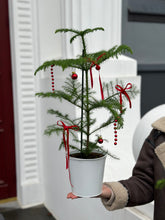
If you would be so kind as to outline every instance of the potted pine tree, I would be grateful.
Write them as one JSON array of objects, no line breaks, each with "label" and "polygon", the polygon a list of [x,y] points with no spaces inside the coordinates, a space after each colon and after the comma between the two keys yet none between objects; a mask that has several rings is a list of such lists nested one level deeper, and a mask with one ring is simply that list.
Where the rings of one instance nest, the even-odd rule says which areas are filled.
[{"label": "potted pine tree", "polygon": [[[55,99],[64,100],[79,110],[81,116],[76,118],[71,118],[69,114],[65,114],[55,109],[49,109],[48,113],[56,116],[60,120],[49,126],[45,130],[45,135],[51,135],[55,133],[62,136],[61,145],[60,143],[59,150],[64,146],[66,153],[66,167],[69,171],[69,177],[73,193],[78,196],[85,197],[90,197],[98,195],[101,193],[101,189],[103,178],[105,159],[107,154],[114,157],[111,153],[103,148],[103,142],[107,141],[99,135],[99,130],[114,124],[115,140],[114,144],[117,144],[117,130],[123,127],[123,115],[126,109],[122,102],[122,94],[127,98],[131,106],[130,98],[134,98],[138,91],[135,86],[129,83],[124,89],[122,85],[116,85],[116,91],[112,87],[112,82],[105,83],[102,85],[100,74],[99,75],[99,79],[101,98],[97,99],[95,96],[95,92],[93,89],[93,80],[92,71],[94,67],[98,72],[100,69],[100,64],[110,58],[117,57],[122,53],[128,52],[133,53],[127,45],[115,46],[106,51],[104,50],[94,53],[87,53],[86,39],[86,35],[99,30],[101,31],[105,30],[101,27],[97,27],[93,29],[88,29],[81,31],[70,29],[59,29],[55,31],[55,33],[64,32],[64,33],[71,32],[73,35],[69,42],[72,43],[75,39],[79,37],[82,43],[82,52],[76,59],[63,59],[47,61],[37,68],[35,75],[41,70],[44,70],[50,68],[52,80],[52,91],[44,93],[40,92],[36,94],[38,97],[46,98],[50,97]],[[61,90],[54,90],[54,80],[53,71],[56,66],[60,66],[64,70],[71,68],[74,70],[71,76],[67,77],[64,85]],[[110,112],[107,120],[97,127],[94,126],[97,120],[92,116],[94,111],[103,108]],[[75,70],[81,70],[81,81],[77,80],[78,75]],[[69,143],[70,136],[72,136],[72,144]],[[127,88],[129,91],[125,92]]]}]

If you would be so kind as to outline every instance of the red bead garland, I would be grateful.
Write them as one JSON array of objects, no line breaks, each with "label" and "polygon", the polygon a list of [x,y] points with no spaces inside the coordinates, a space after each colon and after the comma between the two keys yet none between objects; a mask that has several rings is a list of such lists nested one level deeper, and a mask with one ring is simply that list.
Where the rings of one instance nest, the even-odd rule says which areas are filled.
[{"label": "red bead garland", "polygon": [[114,141],[114,145],[117,145],[117,129],[116,131],[117,127],[117,121],[119,120],[115,119],[114,126],[114,138],[115,136]]},{"label": "red bead garland", "polygon": [[52,91],[53,93],[55,89],[54,88],[54,79],[53,66],[55,65],[51,65],[51,79],[52,83],[51,81],[52,86],[51,84]]}]

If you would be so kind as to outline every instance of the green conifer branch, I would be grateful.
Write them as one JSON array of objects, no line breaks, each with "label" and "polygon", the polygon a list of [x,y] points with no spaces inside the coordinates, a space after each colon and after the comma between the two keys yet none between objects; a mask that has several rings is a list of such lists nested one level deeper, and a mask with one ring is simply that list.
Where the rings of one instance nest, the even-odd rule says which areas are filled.
[{"label": "green conifer branch", "polygon": [[58,29],[54,32],[57,33],[62,32],[60,33],[64,32],[65,33],[70,32],[76,34],[70,39],[70,43],[72,43],[74,39],[77,39],[75,38],[80,37],[84,39],[84,37],[85,35],[95,31],[102,30],[100,31],[104,31],[105,30],[101,27],[97,27],[92,29],[87,29],[83,31],[81,31],[73,29]]},{"label": "green conifer branch", "polygon": [[161,179],[157,181],[155,187],[157,189],[163,189],[165,186],[165,179]]},{"label": "green conifer branch", "polygon": [[[114,57],[118,58],[119,55],[126,52],[132,53],[132,51],[129,46],[124,45],[120,45],[122,46],[115,46],[111,49],[106,51],[107,50],[103,50],[95,53],[87,54],[86,53],[85,57],[79,56],[79,58],[75,59],[69,59],[53,60],[44,62],[42,65],[37,68],[34,74],[35,76],[39,71],[44,70],[45,70],[52,65],[58,66],[62,68],[64,70],[68,68],[76,68],[82,70],[89,70],[91,66],[92,62],[92,61],[96,61],[97,58],[101,55],[105,53],[97,62],[97,64],[100,64],[110,58],[114,58]],[[86,49],[86,46],[85,47]]]},{"label": "green conifer branch", "polygon": [[64,120],[64,124],[66,122],[68,124],[72,124],[73,126],[74,123],[72,119],[71,120],[68,114],[64,114],[58,111],[59,110],[49,109],[48,112],[50,114],[52,114],[59,118],[60,120]]},{"label": "green conifer branch", "polygon": [[[90,140],[88,147],[89,148],[86,147],[82,149],[83,158],[88,158],[88,157],[92,151],[93,152],[95,150],[97,150],[101,153],[106,154],[110,156],[114,159],[120,159],[114,155],[113,155],[108,151],[104,150],[103,147],[99,146],[97,140],[95,142],[91,142]],[[84,140],[83,143],[84,146],[87,146],[86,140]]]},{"label": "green conifer branch", "polygon": [[64,70],[68,68],[75,68],[80,69],[85,68],[84,66],[86,62],[86,60],[84,58],[80,57],[81,58],[73,59],[67,59],[53,60],[44,62],[42,65],[37,68],[34,74],[34,75],[38,74],[36,73],[42,70],[44,70],[44,71],[52,65],[58,66],[62,68],[62,70]]},{"label": "green conifer branch", "polygon": [[[71,119],[69,115],[68,114],[64,114],[58,111],[59,110],[49,109],[48,112],[49,114],[53,114],[54,115],[65,123],[65,124],[70,125],[74,125],[76,124],[79,128],[79,132],[81,132],[80,123],[81,125],[81,118]],[[86,133],[85,129],[87,125],[87,122],[88,121],[84,120],[84,125],[82,131],[84,133],[87,135],[87,131]],[[94,119],[90,119],[89,125],[91,126],[92,125],[97,121]],[[50,131],[51,129],[51,127],[49,127],[49,132],[52,132]],[[52,130],[53,133],[55,131],[53,130]],[[54,125],[53,128],[54,129]]]},{"label": "green conifer branch", "polygon": [[117,45],[115,46],[110,49],[106,51],[107,50],[103,50],[98,52],[88,54],[88,58],[90,58],[92,60],[96,60],[100,55],[105,54],[100,58],[98,59],[97,64],[101,64],[104,61],[110,58],[115,58],[113,57],[119,58],[117,57],[123,53],[127,52],[132,54],[132,52],[131,48],[126,45],[122,45],[118,46]]},{"label": "green conifer branch", "polygon": [[[57,124],[55,124],[47,126],[46,130],[45,128],[44,134],[49,136],[53,134],[54,133],[56,133],[58,135],[61,133],[63,133],[63,128],[58,126]],[[73,130],[70,130],[70,134],[75,138],[77,138],[76,134],[78,133],[74,133],[74,127]],[[77,131],[75,132],[80,132],[78,131]]]},{"label": "green conifer branch", "polygon": [[[117,97],[119,97],[120,93],[121,92],[119,92],[115,89],[115,85],[119,84],[124,88],[125,86],[121,80],[119,81],[121,82],[117,82],[116,80],[116,83],[112,82],[106,83],[103,84],[103,89],[105,97],[108,97],[104,100],[109,101],[111,101],[111,98],[113,98],[117,100],[118,100]],[[134,99],[135,98],[138,93],[139,95],[139,90],[138,90],[136,85],[133,84],[131,89],[127,90],[126,91],[131,99]],[[123,94],[122,97],[123,99],[127,99]]]},{"label": "green conifer branch", "polygon": [[75,102],[74,97],[71,96],[62,91],[56,90],[56,92],[54,93],[50,92],[42,93],[44,92],[36,93],[36,96],[44,98],[48,98],[52,97],[53,98],[58,98],[61,102],[62,100],[63,99],[80,108],[82,107],[76,103],[78,102]]},{"label": "green conifer branch", "polygon": [[56,125],[50,125],[45,129],[44,134],[49,136],[53,134],[51,133],[56,133],[58,135],[63,132],[63,129],[55,124]]}]

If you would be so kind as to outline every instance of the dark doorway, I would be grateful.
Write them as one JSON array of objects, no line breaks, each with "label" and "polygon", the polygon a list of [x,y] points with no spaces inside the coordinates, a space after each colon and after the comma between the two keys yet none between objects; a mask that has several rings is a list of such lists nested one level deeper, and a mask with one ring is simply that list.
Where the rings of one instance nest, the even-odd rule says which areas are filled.
[{"label": "dark doorway", "polygon": [[122,7],[122,43],[128,45],[132,48],[133,52],[132,57],[136,59],[138,64],[138,75],[142,75],[141,100],[141,116],[142,116],[151,109],[157,106],[165,103],[165,86],[164,88],[165,80],[165,22],[165,0],[124,0]]},{"label": "dark doorway", "polygon": [[0,38],[0,199],[4,199],[14,197],[16,196],[16,176],[15,157],[14,134],[14,130],[13,107],[12,85],[11,66],[10,45],[9,32],[9,26],[8,5],[8,1],[4,0],[0,0],[0,27],[1,31]]}]

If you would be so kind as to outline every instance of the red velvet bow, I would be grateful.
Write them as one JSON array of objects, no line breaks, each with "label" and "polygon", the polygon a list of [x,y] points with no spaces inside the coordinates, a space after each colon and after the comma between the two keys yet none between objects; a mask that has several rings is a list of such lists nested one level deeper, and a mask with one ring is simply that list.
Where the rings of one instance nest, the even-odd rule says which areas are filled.
[{"label": "red velvet bow", "polygon": [[[63,127],[64,131],[63,129],[63,140],[65,148],[66,154],[66,169],[70,168],[69,167],[69,154],[70,156],[69,149],[69,129],[72,129],[77,131],[78,129],[79,131],[79,127],[77,125],[67,126],[65,125],[63,121],[58,121],[57,124],[58,125],[62,127]],[[73,187],[72,183],[71,185],[70,169],[69,172],[69,178],[71,186]],[[65,131],[67,131],[67,141],[65,138]],[[61,124],[58,123],[62,122],[61,123]]]},{"label": "red velvet bow", "polygon": [[132,107],[130,98],[126,91],[124,91],[132,88],[132,84],[130,83],[129,83],[124,87],[126,88],[122,88],[120,85],[116,85],[115,87],[120,93],[120,98],[121,110],[120,110],[122,113],[122,95],[123,93],[126,97],[128,99],[130,108]]},{"label": "red velvet bow", "polygon": [[[79,127],[77,125],[67,126],[65,125],[63,121],[58,121],[57,124],[58,125],[62,127],[63,127],[64,131],[63,129],[63,140],[65,148],[66,154],[66,169],[70,168],[69,167],[69,129],[72,129],[77,131],[78,130],[79,130]],[[67,141],[65,138],[65,131],[67,131]],[[58,123],[61,122],[61,124]],[[75,128],[76,128],[78,129],[74,129]]]},{"label": "red velvet bow", "polygon": [[[93,89],[93,79],[92,72],[92,68],[95,64],[96,67],[96,71],[97,69],[99,72],[100,68],[100,67],[97,63],[98,60],[104,55],[106,54],[104,53],[100,55],[96,60],[97,61],[91,61],[92,63],[90,67],[90,72],[91,82],[91,86]],[[99,74],[99,80],[101,95],[103,101],[104,99],[104,97],[102,85],[100,74],[100,71]]]}]

